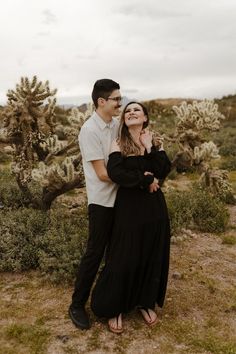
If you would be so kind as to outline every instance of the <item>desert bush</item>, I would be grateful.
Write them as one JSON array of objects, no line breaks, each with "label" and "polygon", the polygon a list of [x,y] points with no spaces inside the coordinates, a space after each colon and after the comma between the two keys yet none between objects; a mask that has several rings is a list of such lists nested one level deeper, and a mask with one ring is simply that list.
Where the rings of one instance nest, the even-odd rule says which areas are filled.
[{"label": "desert bush", "polygon": [[[233,138],[235,139],[231,139],[227,141],[220,147],[219,152],[222,156],[232,156],[236,157],[236,137]],[[236,134],[236,131],[235,132]]]},{"label": "desert bush", "polygon": [[207,189],[202,187],[198,184],[194,184],[191,192],[190,193],[191,206],[193,219],[195,224],[200,231],[205,232],[212,232],[217,233],[225,231],[229,218],[228,210],[225,204],[218,198],[210,193]]},{"label": "desert bush", "polygon": [[48,219],[46,213],[37,210],[22,208],[17,209],[19,210],[3,210],[0,214],[0,228],[1,232],[0,245],[0,271],[22,271],[32,269],[36,269],[38,266],[38,240],[40,235],[45,233],[48,225]]},{"label": "desert bush", "polygon": [[168,179],[173,180],[177,177],[177,173],[176,169],[172,169],[168,176]]},{"label": "desert bush", "polygon": [[186,191],[171,190],[166,193],[166,199],[168,207],[170,220],[171,222],[171,233],[173,234],[177,233],[180,229],[189,226],[192,222],[192,211],[189,204],[189,193],[190,192]]},{"label": "desert bush", "polygon": [[[16,209],[23,206],[27,203],[27,196],[20,190],[16,181],[13,177],[12,172],[11,174],[10,168],[6,168],[3,170],[1,170],[0,177],[0,201],[3,206],[7,208]],[[39,184],[33,181],[31,181],[30,186],[34,194],[36,200],[36,197],[40,198],[40,188]]]},{"label": "desert bush", "polygon": [[236,137],[235,132],[236,134],[236,130],[234,127],[230,126],[231,127],[225,127],[218,132],[217,132],[213,134],[213,138],[219,148],[219,151],[220,155],[225,156],[236,156]]},{"label": "desert bush", "polygon": [[69,282],[73,280],[80,260],[84,250],[88,232],[87,208],[83,207],[75,214],[67,215],[69,214],[62,214],[60,210],[51,214],[50,227],[45,234],[40,237],[39,246],[39,267],[43,274],[45,276],[54,282]]},{"label": "desert bush", "polygon": [[233,171],[236,170],[236,156],[230,156],[228,157],[221,162],[220,167],[221,169],[225,169],[229,171]]},{"label": "desert bush", "polygon": [[45,276],[56,282],[65,281],[70,281],[73,279],[83,251],[87,237],[87,212],[84,206],[75,215],[61,209],[55,209],[51,212],[46,212],[29,208],[20,208],[17,210],[3,210],[0,214],[0,228],[1,232],[0,245],[0,271],[24,271],[32,269],[40,269]]},{"label": "desert bush", "polygon": [[3,205],[3,206],[8,207],[17,208],[23,205],[24,197],[23,193],[20,191],[18,186],[16,182],[13,178],[9,169],[3,169],[5,170],[1,170],[0,177],[0,200]]},{"label": "desert bush", "polygon": [[172,190],[167,192],[166,197],[171,223],[172,234],[176,233],[183,228],[193,228],[203,232],[210,232],[217,233],[225,231],[229,218],[227,207],[225,205],[221,200],[210,193],[207,189],[202,187],[198,184],[194,183],[192,189],[185,191],[180,191]]}]

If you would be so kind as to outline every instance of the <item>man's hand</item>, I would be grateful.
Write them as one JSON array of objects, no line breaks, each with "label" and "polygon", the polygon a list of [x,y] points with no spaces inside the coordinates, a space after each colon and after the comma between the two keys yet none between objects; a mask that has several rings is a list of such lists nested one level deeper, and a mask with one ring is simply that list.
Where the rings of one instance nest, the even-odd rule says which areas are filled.
[{"label": "man's hand", "polygon": [[[158,182],[159,182],[157,178],[154,177],[154,179],[153,183],[149,185],[149,192],[151,193],[155,192],[160,188]],[[153,175],[153,173],[147,171],[143,174],[146,175]]]}]

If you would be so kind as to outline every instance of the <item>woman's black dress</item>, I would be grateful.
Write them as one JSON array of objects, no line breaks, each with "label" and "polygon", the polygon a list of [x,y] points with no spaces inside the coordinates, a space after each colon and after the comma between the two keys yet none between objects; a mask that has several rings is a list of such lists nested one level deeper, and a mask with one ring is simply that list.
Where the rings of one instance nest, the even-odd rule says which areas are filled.
[{"label": "woman's black dress", "polygon": [[138,306],[149,308],[154,308],[156,302],[161,308],[164,301],[167,283],[169,263],[170,235],[169,219],[165,200],[161,189],[154,193],[150,193],[148,187],[153,181],[153,176],[144,176],[145,171],[152,172],[156,178],[163,179],[169,173],[171,164],[165,152],[159,151],[153,146],[151,153],[140,156],[133,156],[123,157],[120,152],[114,152],[110,154],[107,168],[108,174],[113,181],[120,185],[117,195],[115,205],[114,227],[109,245],[107,250],[105,266],[99,276],[92,294],[91,305],[93,312],[99,317],[111,318],[121,313],[126,313]]}]

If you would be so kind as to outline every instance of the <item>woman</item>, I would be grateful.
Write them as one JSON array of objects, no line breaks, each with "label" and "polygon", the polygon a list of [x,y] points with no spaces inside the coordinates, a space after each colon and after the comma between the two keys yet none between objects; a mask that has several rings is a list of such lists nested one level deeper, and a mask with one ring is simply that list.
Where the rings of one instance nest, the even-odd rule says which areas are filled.
[{"label": "woman", "polygon": [[160,188],[155,188],[155,178],[164,179],[169,172],[171,164],[163,149],[159,149],[152,144],[152,134],[145,130],[148,124],[148,112],[142,104],[135,102],[131,102],[124,108],[121,118],[119,139],[113,143],[107,167],[108,175],[119,187],[115,204],[115,220],[111,240],[107,251],[105,266],[100,275],[93,291],[91,305],[94,313],[99,317],[109,318],[108,323],[111,332],[122,333],[122,315],[138,307],[147,325],[154,325],[157,321],[157,316],[154,310],[156,302],[161,308],[163,305],[167,283],[169,263],[170,231],[168,213],[164,197]]}]

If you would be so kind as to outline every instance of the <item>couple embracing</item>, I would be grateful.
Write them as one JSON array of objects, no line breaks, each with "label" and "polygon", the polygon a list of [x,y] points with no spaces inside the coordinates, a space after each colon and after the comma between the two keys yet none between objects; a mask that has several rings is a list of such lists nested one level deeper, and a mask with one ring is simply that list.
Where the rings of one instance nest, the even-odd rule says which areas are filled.
[{"label": "couple embracing", "polygon": [[149,121],[147,109],[140,102],[130,102],[122,110],[120,121],[116,118],[120,113],[122,99],[119,84],[109,79],[102,79],[95,82],[92,94],[92,98],[96,109],[92,116],[84,123],[79,136],[79,141],[82,157],[88,200],[89,234],[86,251],[82,258],[76,278],[74,291],[69,309],[69,315],[73,323],[80,329],[88,329],[91,325],[85,306],[102,259],[105,253],[105,264],[98,277],[91,296],[91,309],[97,317],[107,319],[109,328],[113,333],[121,333],[123,329],[123,315],[135,309],[139,310],[147,325],[155,325],[158,320],[155,310],[156,305],[163,307],[168,277],[170,241],[170,230],[168,213],[164,196],[158,184],[158,179],[164,179],[170,171],[171,164],[163,148],[154,145],[151,132],[147,129]]}]

